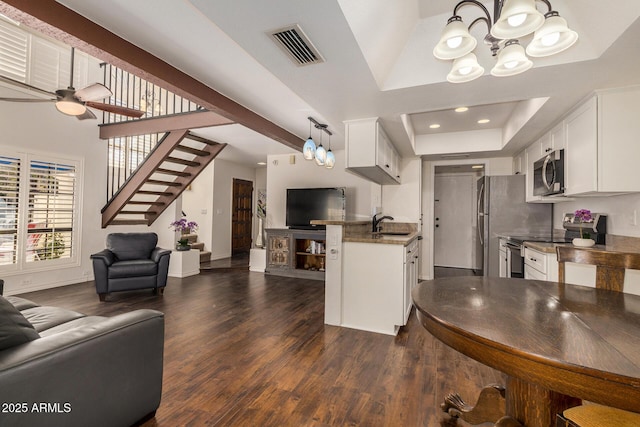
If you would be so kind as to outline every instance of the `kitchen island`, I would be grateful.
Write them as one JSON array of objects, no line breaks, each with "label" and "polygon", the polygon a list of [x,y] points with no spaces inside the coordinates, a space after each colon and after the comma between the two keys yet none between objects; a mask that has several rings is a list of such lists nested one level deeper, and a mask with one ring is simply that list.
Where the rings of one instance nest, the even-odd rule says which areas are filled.
[{"label": "kitchen island", "polygon": [[340,326],[386,334],[395,335],[400,327],[406,323],[411,309],[411,289],[417,284],[419,271],[419,234],[416,223],[406,223],[384,222],[381,233],[371,233],[371,221],[311,221],[315,225],[326,225],[327,252],[325,285],[325,323]]}]

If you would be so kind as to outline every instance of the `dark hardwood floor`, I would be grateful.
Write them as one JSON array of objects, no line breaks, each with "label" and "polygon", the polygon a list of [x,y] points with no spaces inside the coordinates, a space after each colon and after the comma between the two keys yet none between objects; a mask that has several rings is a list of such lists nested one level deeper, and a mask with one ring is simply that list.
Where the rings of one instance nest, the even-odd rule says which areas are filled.
[{"label": "dark hardwood floor", "polygon": [[325,325],[323,321],[324,299],[324,282],[269,276],[237,268],[219,268],[184,279],[170,278],[164,296],[153,296],[150,291],[111,294],[107,302],[100,303],[91,282],[21,295],[43,305],[60,306],[93,315],[111,315],[141,308],[158,309],[166,314],[163,397],[155,418],[142,425],[147,426],[466,426],[464,422],[450,419],[439,407],[446,393],[456,390],[473,405],[481,386],[502,381],[500,374],[450,349],[433,338],[417,321],[414,315],[396,337]]}]

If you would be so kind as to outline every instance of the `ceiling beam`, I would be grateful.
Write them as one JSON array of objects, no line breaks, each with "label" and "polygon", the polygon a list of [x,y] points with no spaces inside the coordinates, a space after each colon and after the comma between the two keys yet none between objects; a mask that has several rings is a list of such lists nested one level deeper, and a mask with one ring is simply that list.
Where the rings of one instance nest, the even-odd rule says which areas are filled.
[{"label": "ceiling beam", "polygon": [[149,53],[68,8],[53,0],[0,0],[0,13],[13,19],[36,31],[53,38],[142,78],[194,102],[205,108],[296,150],[301,151],[304,140],[268,120]]},{"label": "ceiling beam", "polygon": [[100,125],[100,139],[105,139],[128,136],[160,133],[169,132],[175,130],[192,129],[233,124],[234,122],[211,111],[195,111],[193,112],[135,120]]}]

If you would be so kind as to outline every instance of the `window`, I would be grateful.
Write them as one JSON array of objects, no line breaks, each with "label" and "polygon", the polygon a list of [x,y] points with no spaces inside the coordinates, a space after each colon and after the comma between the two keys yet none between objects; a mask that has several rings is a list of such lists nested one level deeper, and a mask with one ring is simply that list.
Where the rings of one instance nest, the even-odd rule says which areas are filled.
[{"label": "window", "polygon": [[48,159],[41,155],[23,154],[15,156],[0,156],[0,268],[6,270],[12,267],[16,269],[39,268],[54,264],[77,262],[77,233],[78,214],[77,203],[78,163],[73,161],[57,160]]}]

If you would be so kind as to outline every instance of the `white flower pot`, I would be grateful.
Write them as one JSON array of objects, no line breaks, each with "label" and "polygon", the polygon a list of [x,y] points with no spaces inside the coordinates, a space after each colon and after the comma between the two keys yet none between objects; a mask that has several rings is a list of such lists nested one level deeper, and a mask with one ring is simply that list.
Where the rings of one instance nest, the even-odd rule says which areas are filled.
[{"label": "white flower pot", "polygon": [[595,245],[595,241],[593,239],[575,238],[572,241],[573,245],[579,247],[590,247],[594,245]]}]

